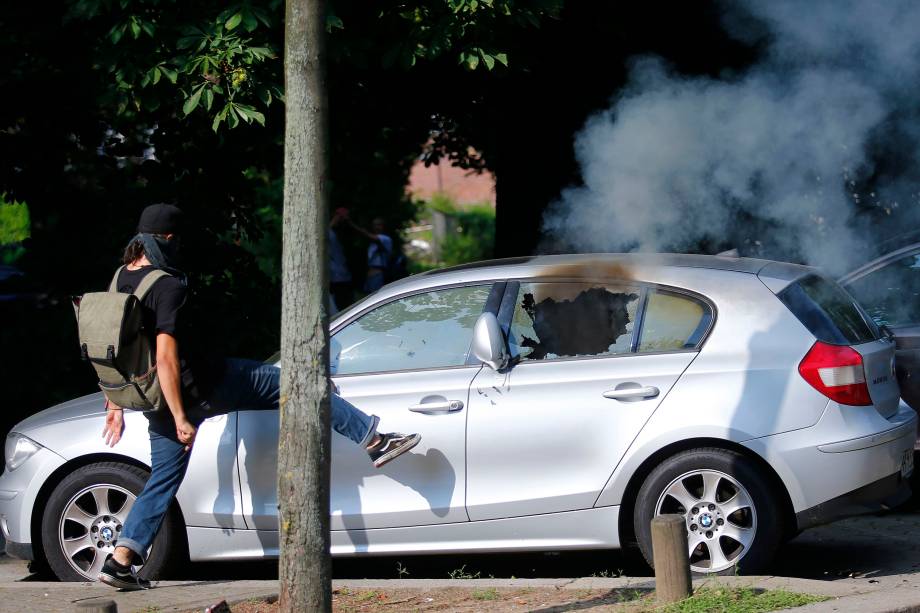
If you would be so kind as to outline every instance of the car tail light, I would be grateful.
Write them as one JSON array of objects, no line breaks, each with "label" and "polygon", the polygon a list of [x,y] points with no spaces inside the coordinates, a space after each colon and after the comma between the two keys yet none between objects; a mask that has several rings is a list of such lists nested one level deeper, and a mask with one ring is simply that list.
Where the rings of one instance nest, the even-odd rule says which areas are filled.
[{"label": "car tail light", "polygon": [[860,406],[871,405],[872,403],[865,377],[862,356],[849,346],[832,345],[817,341],[800,363],[798,370],[802,377],[818,391],[832,400],[842,404]]}]

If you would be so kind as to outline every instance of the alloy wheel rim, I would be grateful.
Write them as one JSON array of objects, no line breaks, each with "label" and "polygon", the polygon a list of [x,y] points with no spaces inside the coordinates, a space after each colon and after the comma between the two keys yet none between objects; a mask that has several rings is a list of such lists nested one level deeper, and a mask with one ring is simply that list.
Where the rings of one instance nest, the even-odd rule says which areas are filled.
[{"label": "alloy wheel rim", "polygon": [[136,499],[135,495],[124,488],[110,484],[95,484],[81,490],[71,497],[65,506],[59,522],[59,544],[63,555],[73,570],[90,580],[96,580],[108,555],[112,553],[125,521]]},{"label": "alloy wheel rim", "polygon": [[685,518],[691,569],[696,572],[711,573],[724,570],[739,562],[750,549],[756,534],[757,516],[752,497],[743,486],[732,476],[717,470],[704,469],[687,472],[673,480],[661,493],[655,506],[655,515],[670,514],[680,514]]}]

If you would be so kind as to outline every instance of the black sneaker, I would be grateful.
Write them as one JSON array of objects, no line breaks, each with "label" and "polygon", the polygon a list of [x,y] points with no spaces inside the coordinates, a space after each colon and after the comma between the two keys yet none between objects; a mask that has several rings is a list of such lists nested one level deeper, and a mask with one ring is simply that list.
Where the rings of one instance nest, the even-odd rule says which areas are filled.
[{"label": "black sneaker", "polygon": [[373,448],[367,451],[376,468],[379,468],[416,446],[422,438],[419,434],[386,433],[381,435],[381,441]]},{"label": "black sneaker", "polygon": [[129,591],[145,590],[150,588],[150,581],[139,577],[134,566],[125,566],[119,563],[110,555],[105,562],[98,578],[99,581],[113,587]]}]

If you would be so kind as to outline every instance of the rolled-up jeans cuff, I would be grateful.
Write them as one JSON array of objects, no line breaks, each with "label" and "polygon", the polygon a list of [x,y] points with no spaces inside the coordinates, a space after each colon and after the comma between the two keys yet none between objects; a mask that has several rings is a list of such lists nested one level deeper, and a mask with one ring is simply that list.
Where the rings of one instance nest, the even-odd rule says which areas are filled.
[{"label": "rolled-up jeans cuff", "polygon": [[377,432],[377,427],[379,423],[379,417],[375,415],[370,415],[370,423],[369,428],[367,432],[362,440],[360,444],[365,447],[367,447],[373,439]]},{"label": "rolled-up jeans cuff", "polygon": [[115,543],[115,547],[123,547],[127,548],[135,554],[135,559],[140,558],[140,564],[146,564],[146,555],[145,548],[143,547],[137,542],[131,539],[121,537]]}]

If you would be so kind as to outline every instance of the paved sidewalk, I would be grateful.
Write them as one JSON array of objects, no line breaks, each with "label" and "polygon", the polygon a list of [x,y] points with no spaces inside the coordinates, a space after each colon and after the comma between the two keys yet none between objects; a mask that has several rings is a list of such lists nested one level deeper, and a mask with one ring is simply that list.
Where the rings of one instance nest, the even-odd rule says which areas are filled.
[{"label": "paved sidewalk", "polygon": [[95,600],[112,600],[117,603],[119,613],[128,613],[138,611],[161,613],[194,610],[201,610],[224,599],[230,602],[238,602],[253,598],[264,598],[278,593],[278,581],[183,582],[179,581],[159,582],[153,589],[135,592],[119,592],[107,586],[96,583],[22,582],[5,582],[0,582],[0,613],[69,613],[76,610],[77,603]]},{"label": "paved sidewalk", "polygon": [[[920,611],[920,513],[910,512],[854,518],[805,532],[781,550],[774,570],[790,576],[734,577],[695,580],[695,585],[738,585],[828,595],[832,600],[794,610],[798,613],[878,613]],[[248,577],[272,575],[234,564],[198,576],[216,580],[163,581],[147,592],[119,593],[101,584],[28,581],[25,563],[0,556],[0,613],[71,613],[79,602],[97,598],[116,600],[120,613],[201,611],[224,598],[230,603],[276,595],[279,586],[276,580],[252,581]],[[570,577],[566,578],[453,580],[447,579],[336,579],[334,586],[361,589],[429,588],[445,586],[478,588],[493,587],[557,586],[561,589],[652,589],[651,578]],[[465,563],[476,564],[467,570],[508,577],[531,571],[535,559],[514,562],[499,556],[482,556],[474,560],[451,556],[400,559],[416,576],[445,577],[448,571]],[[574,568],[569,559],[535,558],[544,565],[539,572],[570,572],[584,576],[618,566],[616,554],[599,554],[594,566],[585,566],[584,558]],[[338,566],[339,576],[371,576],[396,567],[396,558],[353,561]]]},{"label": "paved sidewalk", "polygon": [[[154,589],[137,592],[118,592],[97,583],[76,583],[0,581],[0,612],[65,613],[75,610],[78,603],[96,600],[115,600],[120,613],[156,611],[160,613],[198,611],[223,599],[232,604],[254,598],[260,599],[275,596],[278,589],[277,581],[219,581],[197,582],[167,581],[156,583]],[[865,613],[879,613],[891,611],[920,611],[920,586],[913,585],[892,590],[873,584],[772,577],[729,577],[696,579],[693,586],[724,586],[787,590],[833,597],[832,600],[795,610],[802,613],[841,611]],[[555,587],[568,590],[603,589],[654,589],[654,581],[650,578],[579,578],[575,579],[482,579],[462,580],[440,579],[392,580],[337,580],[333,582],[335,588],[347,587],[360,590],[408,588],[427,589],[446,587],[489,588],[536,587]]]}]

